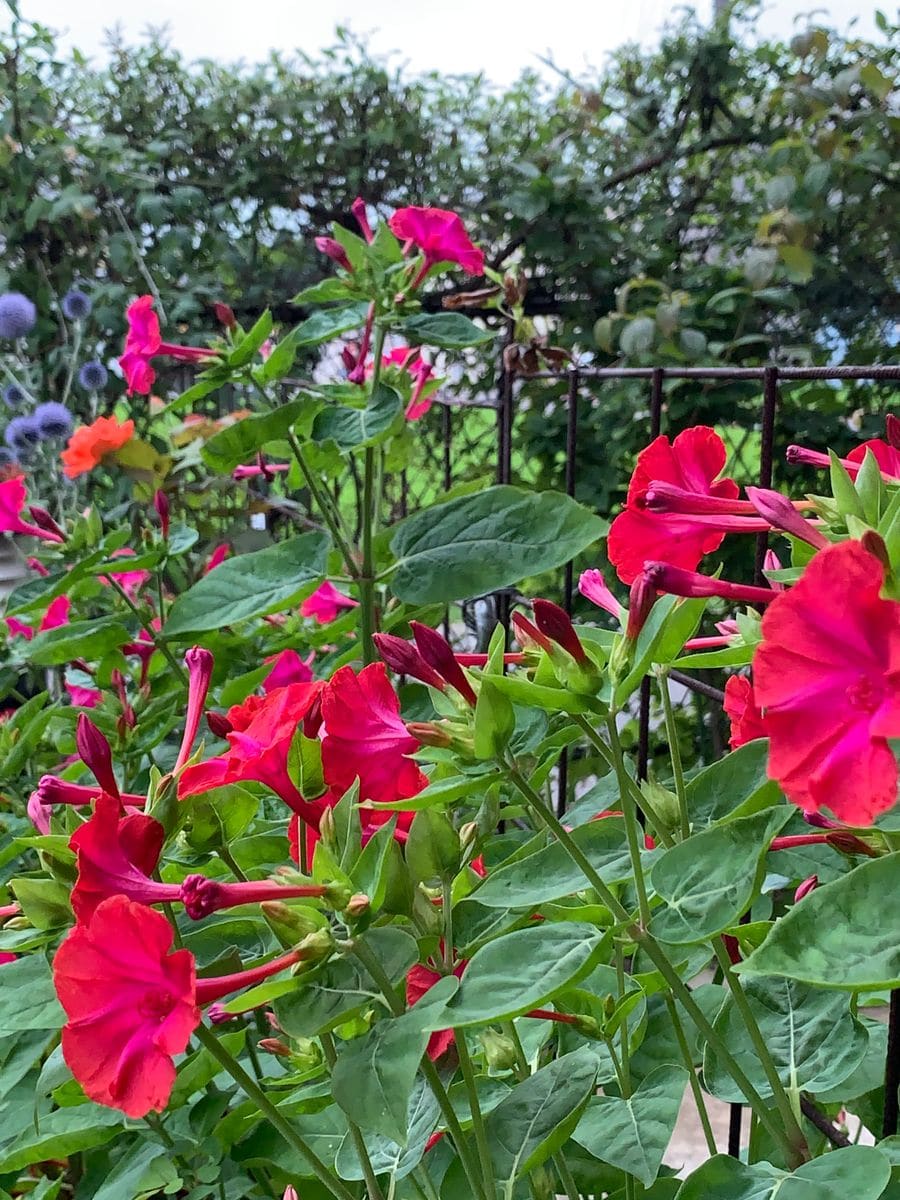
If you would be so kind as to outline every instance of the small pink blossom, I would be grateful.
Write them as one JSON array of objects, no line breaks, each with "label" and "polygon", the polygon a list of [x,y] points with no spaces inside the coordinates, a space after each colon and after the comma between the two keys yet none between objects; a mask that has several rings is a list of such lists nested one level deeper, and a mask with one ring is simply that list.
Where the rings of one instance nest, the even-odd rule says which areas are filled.
[{"label": "small pink blossom", "polygon": [[308,597],[303,601],[300,607],[300,612],[303,617],[313,618],[320,624],[327,624],[336,619],[342,609],[349,609],[358,606],[358,602],[342,593],[329,582],[325,581]]}]

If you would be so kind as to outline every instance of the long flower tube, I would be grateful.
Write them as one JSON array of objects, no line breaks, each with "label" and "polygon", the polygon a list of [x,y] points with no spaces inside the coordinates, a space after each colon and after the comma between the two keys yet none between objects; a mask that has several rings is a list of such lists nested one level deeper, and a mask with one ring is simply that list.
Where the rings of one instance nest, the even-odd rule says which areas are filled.
[{"label": "long flower tube", "polygon": [[772,589],[736,583],[707,576],[680,568],[664,562],[647,562],[644,566],[644,573],[649,583],[660,592],[691,598],[718,597],[748,604],[768,604],[780,595]]}]

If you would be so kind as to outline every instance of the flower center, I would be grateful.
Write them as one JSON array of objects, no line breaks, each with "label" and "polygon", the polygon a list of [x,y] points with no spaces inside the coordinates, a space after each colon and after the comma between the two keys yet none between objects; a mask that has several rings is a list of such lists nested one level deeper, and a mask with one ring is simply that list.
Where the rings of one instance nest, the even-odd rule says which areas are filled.
[{"label": "flower center", "polygon": [[139,1005],[140,1015],[146,1019],[161,1022],[165,1020],[175,1007],[177,1000],[170,992],[162,989],[153,989],[144,993]]},{"label": "flower center", "polygon": [[846,689],[846,697],[851,707],[863,712],[872,713],[880,706],[883,695],[883,683],[868,676],[862,676]]}]

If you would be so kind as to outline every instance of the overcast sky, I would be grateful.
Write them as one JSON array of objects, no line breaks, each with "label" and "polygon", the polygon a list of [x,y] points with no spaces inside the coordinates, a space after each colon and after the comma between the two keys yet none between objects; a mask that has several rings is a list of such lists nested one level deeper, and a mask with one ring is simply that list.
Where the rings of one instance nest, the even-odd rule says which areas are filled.
[{"label": "overcast sky", "polygon": [[[413,70],[438,69],[448,74],[483,70],[499,83],[509,82],[526,66],[539,67],[537,56],[549,53],[560,66],[575,73],[587,63],[601,64],[606,53],[630,39],[651,43],[663,22],[679,8],[677,0],[287,0],[156,0],[150,5],[123,4],[122,0],[20,0],[22,14],[65,33],[64,41],[92,55],[102,54],[105,30],[119,23],[131,41],[139,37],[149,24],[168,27],[173,43],[191,57],[258,60],[272,48],[315,50],[331,43],[336,25],[345,23],[358,33],[371,33],[371,45],[377,51],[397,51]],[[826,10],[839,28],[845,29],[854,16],[863,13],[855,28],[862,37],[874,33],[874,0],[768,0],[760,31],[791,35],[797,13]],[[714,0],[696,0],[696,9],[705,15],[712,10]],[[884,9],[891,10],[891,0],[882,0]]]}]

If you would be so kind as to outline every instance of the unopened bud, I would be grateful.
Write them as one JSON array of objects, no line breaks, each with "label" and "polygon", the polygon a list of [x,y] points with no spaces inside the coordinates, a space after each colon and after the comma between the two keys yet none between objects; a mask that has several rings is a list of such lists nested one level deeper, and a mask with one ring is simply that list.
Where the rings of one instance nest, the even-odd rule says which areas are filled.
[{"label": "unopened bud", "polygon": [[466,822],[460,827],[459,834],[460,844],[464,854],[467,855],[475,849],[479,834],[479,830],[477,822]]},{"label": "unopened bud", "polygon": [[206,714],[206,722],[210,730],[216,737],[224,739],[228,733],[232,732],[233,727],[227,717],[215,711],[208,711]]},{"label": "unopened bud", "polygon": [[257,1044],[259,1049],[274,1055],[287,1058],[292,1056],[291,1048],[285,1043],[279,1039],[267,1037],[259,1040]]},{"label": "unopened bud", "polygon": [[490,1028],[480,1032],[478,1036],[483,1050],[486,1063],[491,1070],[498,1071],[505,1071],[514,1067],[517,1061],[516,1048],[510,1037]]},{"label": "unopened bud", "polygon": [[311,910],[300,905],[290,905],[280,900],[267,900],[260,903],[260,908],[267,919],[289,938],[296,943],[320,928],[320,921],[315,920],[311,914]]},{"label": "unopened bud", "polygon": [[625,636],[628,641],[636,640],[648,617],[657,597],[657,592],[649,578],[642,572],[635,579],[631,585],[629,603],[628,618]]},{"label": "unopened bud", "polygon": [[315,238],[315,245],[318,250],[333,260],[341,268],[352,273],[353,268],[345,249],[337,240],[331,237],[324,236]]},{"label": "unopened bud", "polygon": [[282,1200],[300,1200],[296,1190],[292,1185],[288,1185],[284,1192]]},{"label": "unopened bud", "polygon": [[319,827],[319,833],[322,843],[329,852],[334,853],[338,850],[335,822],[332,809],[327,807],[320,818]]},{"label": "unopened bud", "polygon": [[351,918],[357,918],[365,914],[370,909],[371,903],[370,899],[365,893],[356,893],[350,897],[350,899],[344,909],[344,913]]},{"label": "unopened bud", "polygon": [[300,962],[318,962],[328,957],[334,952],[336,943],[330,928],[321,928],[304,937],[297,948],[300,958]]},{"label": "unopened bud", "polygon": [[236,318],[233,310],[228,304],[218,301],[213,304],[215,317],[225,329],[232,330],[236,328],[237,324]]},{"label": "unopened bud", "polygon": [[453,743],[449,733],[435,722],[407,722],[406,727],[411,736],[423,745],[427,745],[440,748],[450,748]]},{"label": "unopened bud", "polygon": [[346,909],[353,897],[350,888],[345,884],[333,882],[327,885],[322,898],[325,905],[335,911],[342,911]]},{"label": "unopened bud", "polygon": [[549,654],[553,652],[553,645],[549,638],[542,633],[538,628],[521,613],[513,612],[511,620],[516,639],[525,650],[535,645]]},{"label": "unopened bud", "polygon": [[170,525],[170,507],[168,498],[165,492],[158,488],[154,494],[153,501],[154,507],[159,517],[162,535],[164,539],[168,540]]},{"label": "unopened bud", "polygon": [[45,508],[35,505],[29,505],[29,511],[31,516],[37,526],[47,532],[55,535],[64,541],[65,537],[65,533]]},{"label": "unopened bud", "polygon": [[410,626],[414,636],[417,648],[425,662],[430,666],[449,684],[459,692],[468,703],[474,707],[477,701],[477,697],[463,670],[457,661],[449,642],[437,631],[416,621],[411,621]]},{"label": "unopened bud", "polygon": [[24,915],[14,917],[5,922],[4,926],[4,930],[23,930],[32,928],[30,921]]},{"label": "unopened bud", "polygon": [[795,891],[794,899],[795,903],[798,902],[813,891],[818,886],[818,876],[814,874],[802,882]]},{"label": "unopened bud", "polygon": [[103,791],[119,799],[120,792],[113,769],[111,751],[108,741],[97,727],[83,712],[78,718],[76,729],[76,744],[79,755],[85,764],[94,775]]},{"label": "unopened bud", "polygon": [[860,541],[863,548],[880,562],[885,569],[889,570],[891,566],[889,554],[884,540],[881,535],[874,530],[868,529],[861,536]]},{"label": "unopened bud", "polygon": [[570,617],[561,607],[547,600],[535,599],[532,605],[536,624],[540,632],[563,648],[580,664],[587,662],[587,656],[582,646]]},{"label": "unopened bud", "polygon": [[354,348],[346,344],[341,350],[341,360],[347,372],[353,371],[356,366],[359,352],[358,348]]},{"label": "unopened bud", "polygon": [[368,220],[365,201],[361,197],[357,197],[351,205],[351,211],[359,226],[361,232],[367,243],[371,244],[374,237],[371,227]]},{"label": "unopened bud", "polygon": [[895,449],[900,449],[900,420],[894,414],[888,413],[885,419],[885,429],[886,439],[891,447]]},{"label": "unopened bud", "polygon": [[414,644],[402,638],[389,634],[375,633],[373,639],[380,657],[387,666],[397,674],[408,676],[443,691],[446,686],[444,679],[426,662]]}]

